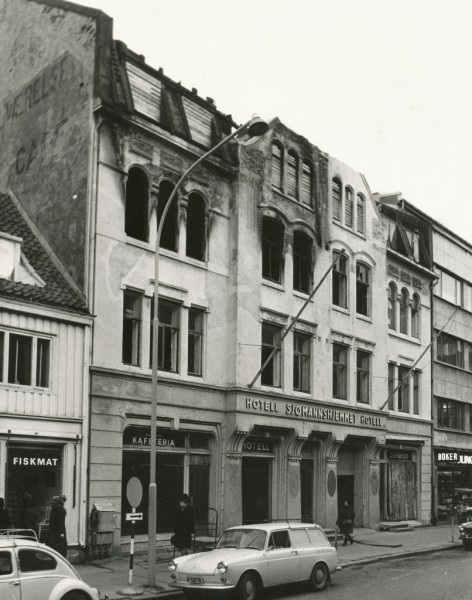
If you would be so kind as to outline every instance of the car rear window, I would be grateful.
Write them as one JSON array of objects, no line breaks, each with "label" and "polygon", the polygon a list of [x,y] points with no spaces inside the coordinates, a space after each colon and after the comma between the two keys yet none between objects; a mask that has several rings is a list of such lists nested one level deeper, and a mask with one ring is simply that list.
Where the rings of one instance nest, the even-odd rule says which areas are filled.
[{"label": "car rear window", "polygon": [[293,547],[297,548],[308,547],[312,545],[310,539],[306,530],[304,529],[291,529],[290,532],[290,536],[291,542]]},{"label": "car rear window", "polygon": [[57,565],[55,558],[51,555],[40,550],[31,550],[23,549],[19,551],[19,558],[20,570],[23,572],[29,572],[49,570],[55,569]]},{"label": "car rear window", "polygon": [[323,531],[319,529],[312,528],[307,530],[312,546],[330,546],[329,541]]},{"label": "car rear window", "polygon": [[11,574],[13,570],[12,566],[12,562],[11,553],[7,551],[0,551],[0,576],[4,575]]}]

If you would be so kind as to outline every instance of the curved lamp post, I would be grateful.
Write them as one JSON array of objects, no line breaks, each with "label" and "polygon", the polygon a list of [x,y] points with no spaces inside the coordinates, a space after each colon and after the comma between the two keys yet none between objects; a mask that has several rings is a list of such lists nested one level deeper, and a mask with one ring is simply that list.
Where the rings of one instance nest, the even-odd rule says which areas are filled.
[{"label": "curved lamp post", "polygon": [[152,396],[151,401],[150,470],[148,521],[148,586],[155,587],[156,555],[156,529],[157,507],[156,462],[156,422],[157,400],[158,356],[158,330],[159,324],[158,313],[159,259],[160,242],[165,218],[174,199],[183,183],[196,167],[222,147],[242,133],[246,133],[253,137],[263,135],[269,129],[268,123],[255,114],[247,123],[243,124],[194,162],[180,178],[167,201],[160,220],[157,233],[155,252],[155,264],[153,314],[152,367]]}]

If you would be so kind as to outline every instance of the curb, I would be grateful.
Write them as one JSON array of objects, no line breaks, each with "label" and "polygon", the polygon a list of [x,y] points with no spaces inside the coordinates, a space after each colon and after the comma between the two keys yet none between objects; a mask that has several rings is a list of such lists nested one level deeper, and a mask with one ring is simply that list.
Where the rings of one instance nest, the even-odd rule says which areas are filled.
[{"label": "curb", "polygon": [[400,553],[394,553],[378,556],[367,557],[363,559],[354,560],[343,563],[344,562],[340,562],[342,569],[360,565],[385,561],[393,559],[399,559],[440,551],[462,547],[463,546],[462,542],[458,543],[451,543],[446,546],[442,545],[440,546],[422,549],[408,551]]}]

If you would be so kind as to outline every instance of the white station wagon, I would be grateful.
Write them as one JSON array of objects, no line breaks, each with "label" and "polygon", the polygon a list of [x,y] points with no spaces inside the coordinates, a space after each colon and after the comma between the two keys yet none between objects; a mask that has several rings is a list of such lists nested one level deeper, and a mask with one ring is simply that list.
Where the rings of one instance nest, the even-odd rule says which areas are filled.
[{"label": "white station wagon", "polygon": [[336,549],[332,547],[321,527],[314,524],[277,522],[233,527],[224,531],[215,549],[211,551],[175,558],[168,564],[171,580],[170,585],[181,589],[188,600],[204,593],[216,593],[235,591],[237,600],[254,600],[257,591],[272,586],[301,581],[307,581],[314,591],[319,591],[325,588],[332,574],[340,568]]}]

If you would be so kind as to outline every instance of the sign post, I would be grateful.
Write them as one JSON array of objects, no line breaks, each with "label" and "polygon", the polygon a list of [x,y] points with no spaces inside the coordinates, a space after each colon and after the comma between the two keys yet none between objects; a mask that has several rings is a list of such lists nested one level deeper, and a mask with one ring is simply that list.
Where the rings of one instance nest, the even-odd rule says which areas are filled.
[{"label": "sign post", "polygon": [[118,593],[124,596],[134,596],[143,594],[144,590],[141,588],[134,588],[132,584],[133,580],[134,545],[135,527],[135,521],[143,519],[143,513],[137,513],[136,509],[142,501],[143,489],[140,480],[136,477],[132,477],[128,482],[126,491],[127,499],[132,508],[132,512],[126,514],[126,520],[131,522],[130,560],[128,583],[128,587],[119,592]]}]

